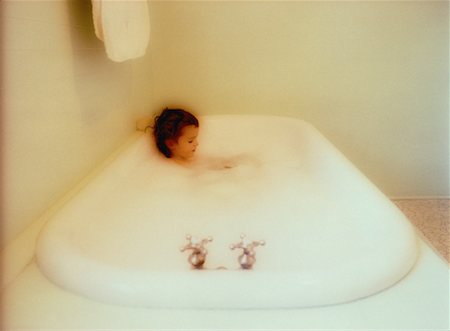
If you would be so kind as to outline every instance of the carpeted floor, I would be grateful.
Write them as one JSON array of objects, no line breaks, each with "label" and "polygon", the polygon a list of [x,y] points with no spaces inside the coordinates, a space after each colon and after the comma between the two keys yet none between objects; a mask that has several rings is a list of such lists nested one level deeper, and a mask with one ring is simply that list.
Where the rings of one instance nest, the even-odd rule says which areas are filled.
[{"label": "carpeted floor", "polygon": [[423,237],[435,250],[439,254],[450,264],[450,242],[449,221],[450,199],[393,199],[393,201],[415,226],[423,236]]}]

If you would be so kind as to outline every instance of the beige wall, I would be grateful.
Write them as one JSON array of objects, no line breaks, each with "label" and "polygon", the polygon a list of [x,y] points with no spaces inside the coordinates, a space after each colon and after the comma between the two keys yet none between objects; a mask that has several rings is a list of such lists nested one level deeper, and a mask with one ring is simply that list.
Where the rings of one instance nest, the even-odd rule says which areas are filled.
[{"label": "beige wall", "polygon": [[136,62],[135,70],[136,94],[136,106],[142,112],[155,112],[165,105],[180,105],[204,114],[225,113],[264,113],[285,115],[302,118],[313,123],[326,136],[383,191],[390,196],[448,196],[448,141],[448,4],[444,2],[287,2],[277,1],[161,2],[153,1],[151,7],[152,33],[151,51],[146,58]]},{"label": "beige wall", "polygon": [[105,58],[103,44],[95,38],[91,21],[89,1],[2,1],[2,23],[3,41],[1,57],[3,61],[2,103],[3,157],[3,205],[2,234],[6,244],[30,223],[35,220],[53,203],[72,187],[129,136],[133,133],[136,114],[130,107],[132,75],[131,63],[116,64]]}]

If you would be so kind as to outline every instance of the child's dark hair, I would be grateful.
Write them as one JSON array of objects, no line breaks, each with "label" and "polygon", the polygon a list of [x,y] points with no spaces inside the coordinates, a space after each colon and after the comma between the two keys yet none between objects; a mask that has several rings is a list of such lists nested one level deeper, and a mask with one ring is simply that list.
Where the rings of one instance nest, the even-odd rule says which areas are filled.
[{"label": "child's dark hair", "polygon": [[160,115],[155,117],[153,131],[157,147],[161,153],[165,155],[169,159],[172,155],[171,151],[166,144],[167,140],[173,140],[177,141],[181,134],[183,128],[190,125],[194,125],[195,127],[199,127],[199,122],[197,118],[192,114],[182,109],[173,109],[165,108]]}]

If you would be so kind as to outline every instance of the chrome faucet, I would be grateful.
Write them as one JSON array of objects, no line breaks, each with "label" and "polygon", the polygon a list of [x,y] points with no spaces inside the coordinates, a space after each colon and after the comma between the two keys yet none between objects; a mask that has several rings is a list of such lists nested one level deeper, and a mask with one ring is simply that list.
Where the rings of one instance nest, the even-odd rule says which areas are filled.
[{"label": "chrome faucet", "polygon": [[206,259],[208,252],[204,246],[213,240],[211,236],[200,240],[188,234],[186,238],[189,242],[184,246],[180,248],[180,251],[183,252],[187,250],[192,250],[192,251],[188,259],[188,261],[194,269],[202,269]]},{"label": "chrome faucet", "polygon": [[238,261],[242,269],[251,269],[256,261],[254,248],[258,246],[265,246],[265,240],[255,241],[247,241],[245,233],[240,235],[241,240],[239,243],[230,245],[230,249],[233,250],[238,248],[243,250],[241,255],[238,257]]}]

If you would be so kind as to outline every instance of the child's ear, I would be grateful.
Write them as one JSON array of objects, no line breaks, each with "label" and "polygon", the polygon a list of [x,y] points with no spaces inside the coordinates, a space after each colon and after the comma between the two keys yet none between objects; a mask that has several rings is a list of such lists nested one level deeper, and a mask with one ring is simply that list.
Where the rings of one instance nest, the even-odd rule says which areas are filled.
[{"label": "child's ear", "polygon": [[172,139],[169,139],[165,141],[166,146],[170,149],[173,149],[176,145],[176,141]]}]

